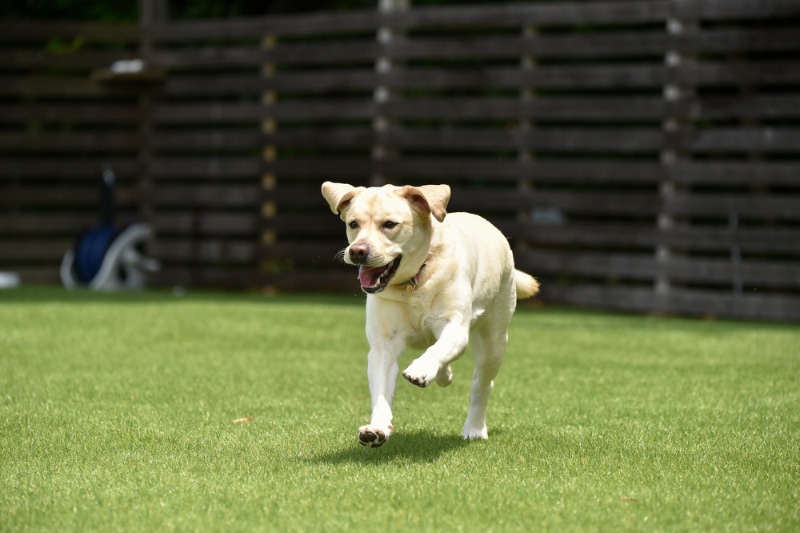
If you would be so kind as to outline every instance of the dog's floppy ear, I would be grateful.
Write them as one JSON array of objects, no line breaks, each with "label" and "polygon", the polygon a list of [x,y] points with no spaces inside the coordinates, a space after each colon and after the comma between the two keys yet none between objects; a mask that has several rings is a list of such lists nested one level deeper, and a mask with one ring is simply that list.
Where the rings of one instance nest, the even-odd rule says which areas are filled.
[{"label": "dog's floppy ear", "polygon": [[348,184],[330,182],[328,181],[323,183],[321,188],[322,194],[329,204],[331,211],[335,214],[339,215],[348,205],[356,195],[364,189],[364,187],[354,187]]},{"label": "dog's floppy ear", "polygon": [[431,214],[439,221],[443,221],[447,213],[446,209],[450,198],[451,191],[449,185],[427,185],[419,187],[407,186],[400,189],[399,193],[401,197],[405,198],[415,207],[426,213]]}]

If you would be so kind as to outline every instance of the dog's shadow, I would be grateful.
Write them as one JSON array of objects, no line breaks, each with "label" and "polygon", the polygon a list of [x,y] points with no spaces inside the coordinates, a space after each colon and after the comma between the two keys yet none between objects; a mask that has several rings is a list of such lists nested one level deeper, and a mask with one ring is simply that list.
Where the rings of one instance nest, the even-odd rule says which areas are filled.
[{"label": "dog's shadow", "polygon": [[471,446],[481,446],[484,441],[466,441],[458,435],[443,435],[421,430],[412,431],[395,434],[382,446],[378,448],[367,448],[359,445],[354,436],[352,443],[341,449],[310,457],[308,461],[332,464],[385,464],[400,461],[404,462],[427,463],[435,462],[452,451]]}]

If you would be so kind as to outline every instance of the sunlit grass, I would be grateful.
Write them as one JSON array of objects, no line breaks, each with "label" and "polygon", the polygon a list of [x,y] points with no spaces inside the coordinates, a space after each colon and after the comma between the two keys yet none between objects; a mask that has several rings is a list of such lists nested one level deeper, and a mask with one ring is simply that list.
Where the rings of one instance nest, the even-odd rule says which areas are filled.
[{"label": "sunlit grass", "polygon": [[55,289],[22,289],[0,293],[0,531],[337,530],[364,527],[386,530],[528,531],[533,530],[750,530],[791,531],[800,529],[800,334],[795,326],[650,318],[522,307],[513,321],[509,351],[489,408],[489,442],[463,443],[459,434],[466,412],[471,366],[468,355],[456,363],[454,384],[422,390],[400,382],[395,402],[396,434],[379,450],[358,447],[355,431],[369,416],[361,297],[270,298],[203,294],[177,298],[164,294],[121,295],[67,294]]}]

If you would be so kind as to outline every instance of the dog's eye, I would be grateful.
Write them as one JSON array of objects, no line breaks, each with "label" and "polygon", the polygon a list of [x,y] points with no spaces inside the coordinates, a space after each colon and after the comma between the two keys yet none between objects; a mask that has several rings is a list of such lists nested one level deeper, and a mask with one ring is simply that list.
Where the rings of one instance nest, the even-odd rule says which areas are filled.
[{"label": "dog's eye", "polygon": [[359,225],[357,221],[352,221],[348,223],[349,228],[354,230],[357,229],[358,229]]},{"label": "dog's eye", "polygon": [[386,229],[392,229],[399,225],[397,223],[393,221],[386,221],[385,223],[384,221],[383,227]]}]

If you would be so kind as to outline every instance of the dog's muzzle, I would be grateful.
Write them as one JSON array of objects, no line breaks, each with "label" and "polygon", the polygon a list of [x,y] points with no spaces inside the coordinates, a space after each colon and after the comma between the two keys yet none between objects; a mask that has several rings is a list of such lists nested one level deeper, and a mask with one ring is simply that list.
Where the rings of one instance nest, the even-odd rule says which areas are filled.
[{"label": "dog's muzzle", "polygon": [[371,267],[363,265],[359,267],[359,274],[358,278],[363,291],[367,293],[372,294],[382,291],[386,288],[396,272],[402,259],[401,257],[398,257],[389,264],[377,267]]}]

